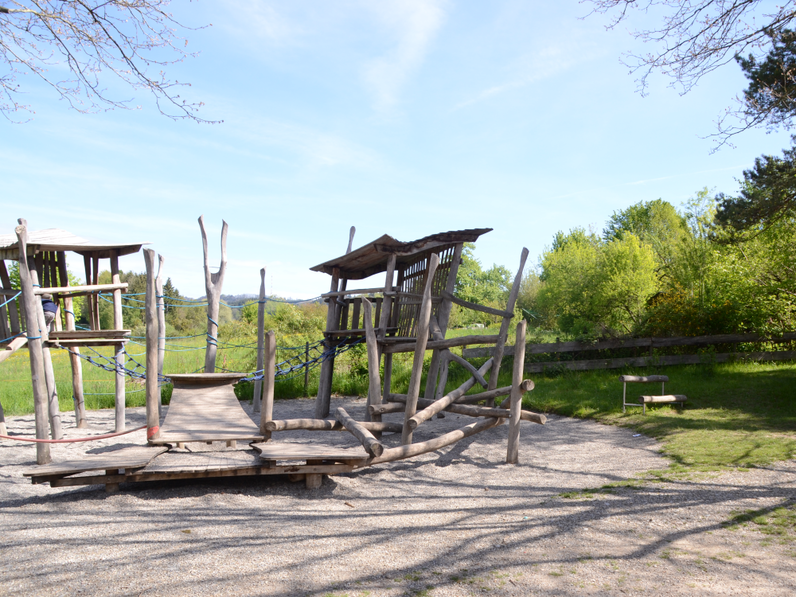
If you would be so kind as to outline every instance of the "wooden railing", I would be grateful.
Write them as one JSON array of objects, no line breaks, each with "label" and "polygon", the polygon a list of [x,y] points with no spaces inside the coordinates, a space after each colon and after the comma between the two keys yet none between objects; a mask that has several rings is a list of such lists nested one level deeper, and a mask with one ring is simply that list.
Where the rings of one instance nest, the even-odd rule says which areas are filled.
[{"label": "wooden railing", "polygon": [[[666,349],[690,346],[716,346],[745,343],[782,343],[796,340],[796,332],[790,332],[777,337],[768,337],[756,333],[685,337],[657,338],[638,338],[619,340],[609,340],[587,343],[577,341],[539,344],[530,344],[526,346],[526,358],[530,355],[552,354],[627,349],[648,349],[649,355],[627,357],[608,357],[592,359],[551,360],[540,362],[525,362],[525,372],[543,372],[548,369],[588,370],[621,368],[627,366],[641,367],[722,362],[737,359],[764,361],[796,360],[796,351],[785,350],[777,351],[733,352],[705,352],[694,354],[681,354],[667,355],[655,354],[656,349]],[[463,349],[463,357],[468,358],[486,358],[491,356],[491,348]],[[507,346],[505,355],[514,355],[514,346]]]}]

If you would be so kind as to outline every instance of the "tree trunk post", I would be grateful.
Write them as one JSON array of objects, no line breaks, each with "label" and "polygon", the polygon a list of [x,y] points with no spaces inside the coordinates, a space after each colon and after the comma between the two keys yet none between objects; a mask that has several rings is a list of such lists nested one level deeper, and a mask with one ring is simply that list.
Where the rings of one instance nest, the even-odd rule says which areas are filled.
[{"label": "tree trunk post", "polygon": [[525,346],[527,322],[524,319],[517,324],[513,368],[512,388],[510,395],[510,412],[506,464],[517,464],[519,459],[519,448],[520,426],[523,392],[521,386],[523,380],[525,353]]},{"label": "tree trunk post", "polygon": [[[257,321],[257,334],[258,342],[257,347],[256,366],[257,376],[264,376],[264,338],[265,334],[264,327],[265,305],[265,280],[266,268],[261,268],[260,273],[261,281],[259,293]],[[261,408],[262,392],[263,385],[261,378],[255,379],[252,406],[255,413],[260,412]]]},{"label": "tree trunk post", "polygon": [[[509,328],[511,321],[511,317],[504,317],[502,321],[498,339],[493,354],[494,362],[488,382],[488,390],[494,390],[497,386],[501,363],[504,351]],[[507,303],[506,312],[513,313],[524,271],[524,268],[529,252],[527,248],[523,248],[521,254],[520,264],[511,289]],[[494,406],[494,400],[487,401],[488,408]]]},{"label": "tree trunk post", "polygon": [[147,441],[156,439],[160,436],[159,417],[160,391],[158,381],[158,337],[157,306],[155,280],[155,252],[151,249],[144,249],[147,279],[145,309],[146,339],[146,409]]},{"label": "tree trunk post", "polygon": [[[163,383],[163,372],[165,359],[166,343],[166,328],[165,315],[166,311],[165,298],[163,286],[162,274],[165,262],[165,258],[158,253],[158,268],[155,282],[158,323],[158,372],[159,388]],[[158,402],[159,414],[162,414],[162,391],[161,398]]]},{"label": "tree trunk post", "polygon": [[439,263],[439,258],[438,254],[432,254],[429,260],[425,285],[420,312],[416,325],[417,335],[412,371],[407,396],[404,426],[402,434],[402,445],[412,444],[412,429],[409,421],[416,411],[419,396],[423,365],[428,337],[430,320],[432,308],[431,294],[434,276]]},{"label": "tree trunk post", "polygon": [[[125,418],[126,396],[125,387],[126,377],[124,372],[125,360],[124,343],[120,342],[114,346],[115,356],[115,429],[117,433],[125,430]],[[113,290],[113,321],[114,329],[119,330],[124,328],[121,295],[121,289]],[[111,271],[113,284],[121,284],[118,261],[118,251],[114,251],[110,258]]]},{"label": "tree trunk post", "polygon": [[217,336],[218,332],[219,304],[227,262],[226,257],[226,243],[228,228],[228,224],[222,220],[221,244],[221,260],[218,272],[211,274],[208,255],[208,243],[202,215],[198,220],[200,226],[203,246],[205,282],[208,305],[207,344],[205,359],[205,373],[215,373],[215,366],[218,342]]},{"label": "tree trunk post", "polygon": [[[38,331],[37,301],[27,262],[27,228],[25,220],[19,219],[20,225],[15,228],[19,246],[19,265],[20,285],[22,293],[22,308],[27,326],[26,334],[30,361],[32,386],[34,399],[36,439],[47,439],[48,433],[48,413],[47,390],[44,374],[44,360],[42,346],[42,338]],[[46,464],[51,461],[50,446],[46,443],[37,443],[37,464]]]},{"label": "tree trunk post", "polygon": [[260,422],[260,429],[265,441],[270,440],[271,432],[265,429],[266,423],[273,420],[273,409],[275,378],[276,358],[276,346],[275,333],[271,330],[266,334],[264,339],[265,357],[265,367],[263,373],[263,391],[262,406]]}]

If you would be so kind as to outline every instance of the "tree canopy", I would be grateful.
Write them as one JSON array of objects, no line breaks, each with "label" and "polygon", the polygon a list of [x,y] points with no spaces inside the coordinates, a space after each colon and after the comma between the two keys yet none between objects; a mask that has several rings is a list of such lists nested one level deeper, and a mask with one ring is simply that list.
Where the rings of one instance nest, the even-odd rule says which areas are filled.
[{"label": "tree canopy", "polygon": [[20,95],[24,90],[19,81],[20,75],[32,74],[49,86],[74,109],[82,112],[131,107],[130,100],[109,89],[115,85],[112,79],[120,80],[133,90],[146,90],[153,95],[160,112],[172,118],[189,118],[200,121],[195,112],[203,104],[183,99],[179,94],[179,88],[186,85],[170,78],[164,73],[165,68],[193,55],[185,50],[189,42],[177,35],[177,30],[187,30],[167,10],[169,0],[9,0],[0,5],[0,113],[12,120],[19,111],[34,111],[31,106],[20,103]]}]

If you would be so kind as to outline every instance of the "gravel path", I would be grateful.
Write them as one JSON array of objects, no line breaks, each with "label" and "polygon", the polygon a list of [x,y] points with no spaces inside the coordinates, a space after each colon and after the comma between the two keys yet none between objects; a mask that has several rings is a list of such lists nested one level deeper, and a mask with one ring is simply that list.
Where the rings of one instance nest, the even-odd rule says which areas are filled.
[{"label": "gravel path", "polygon": [[[667,467],[654,441],[626,429],[553,416],[545,427],[523,423],[519,466],[504,465],[507,426],[496,427],[436,453],[325,479],[321,489],[310,490],[281,478],[237,479],[123,485],[120,493],[106,494],[102,487],[58,488],[30,484],[20,473],[34,464],[35,447],[0,440],[0,595],[245,595],[343,597],[426,595],[430,597],[485,595],[741,595],[792,596],[796,591],[796,546],[771,541],[750,526],[731,529],[723,525],[735,512],[771,508],[796,497],[796,463],[790,461],[767,467],[678,482],[649,483],[639,489],[619,488],[610,493],[583,494],[575,498],[560,495],[631,478],[643,471]],[[141,431],[115,440],[53,446],[53,460],[145,442]],[[471,419],[451,414],[419,427],[415,441],[467,424]],[[310,400],[277,401],[276,418],[307,416],[314,410]],[[90,434],[112,431],[113,411],[89,412]],[[354,445],[348,433],[294,433],[296,442],[315,438]],[[10,433],[32,433],[33,417],[9,418]],[[334,399],[356,417],[361,417],[364,400]],[[129,427],[144,424],[143,408],[128,410]],[[67,415],[64,420],[67,438],[84,435]],[[397,443],[395,436],[385,436],[385,443]]]}]

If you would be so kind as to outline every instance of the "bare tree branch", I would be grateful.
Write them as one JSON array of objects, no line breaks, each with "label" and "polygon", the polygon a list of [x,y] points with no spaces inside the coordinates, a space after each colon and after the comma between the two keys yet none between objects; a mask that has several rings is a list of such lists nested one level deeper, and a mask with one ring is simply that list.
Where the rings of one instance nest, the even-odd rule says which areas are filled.
[{"label": "bare tree branch", "polygon": [[[119,79],[134,90],[146,90],[152,94],[161,113],[173,119],[187,118],[204,122],[197,114],[202,102],[190,102],[179,95],[178,88],[190,85],[167,78],[164,68],[196,55],[185,51],[188,41],[177,35],[176,31],[191,29],[175,20],[167,10],[170,0],[14,0],[0,7],[0,113],[13,121],[20,111],[32,111],[31,106],[20,103],[19,98],[23,91],[18,82],[19,75],[32,74],[48,85],[75,110],[82,112],[94,112],[104,109],[131,108],[132,99],[122,98],[110,91],[108,77]],[[62,78],[65,66],[69,73]]]}]

